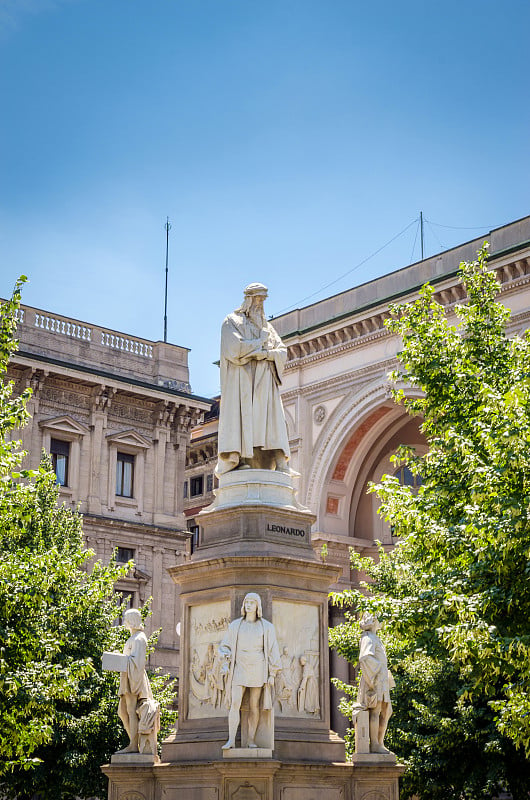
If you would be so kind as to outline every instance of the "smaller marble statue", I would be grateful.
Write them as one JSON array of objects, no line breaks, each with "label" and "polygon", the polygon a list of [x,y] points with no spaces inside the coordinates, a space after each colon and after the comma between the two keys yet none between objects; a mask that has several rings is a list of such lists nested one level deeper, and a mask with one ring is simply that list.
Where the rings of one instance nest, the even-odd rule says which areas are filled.
[{"label": "smaller marble statue", "polygon": [[392,713],[390,690],[395,684],[392,676],[388,669],[386,652],[377,632],[380,626],[376,616],[365,612],[360,621],[360,625],[363,632],[361,636],[359,662],[361,673],[357,702],[354,707],[354,718],[357,728],[359,724],[359,718],[362,712],[368,712],[369,753],[387,755],[391,752],[384,745],[384,739],[389,719]]},{"label": "smaller marble statue", "polygon": [[129,737],[129,745],[119,752],[123,754],[130,753],[151,754],[157,758],[157,736],[160,726],[160,707],[158,702],[154,700],[149,681],[145,669],[146,663],[147,641],[139,610],[129,608],[124,614],[124,626],[128,628],[131,634],[124,646],[123,654],[104,652],[102,660],[104,670],[119,671],[120,675],[118,714]]},{"label": "smaller marble statue", "polygon": [[275,688],[276,700],[282,713],[289,708],[294,708],[296,690],[295,681],[296,679],[293,673],[293,663],[296,659],[290,655],[288,647],[284,646],[282,651],[281,660],[282,669],[276,674],[275,683]]},{"label": "smaller marble statue", "polygon": [[320,711],[319,690],[314,668],[306,656],[300,656],[300,664],[302,668],[302,677],[297,695],[298,703],[298,710],[301,712],[305,711],[312,714],[316,714]]},{"label": "smaller marble statue", "polygon": [[[222,660],[221,671],[226,674],[225,689],[225,701],[229,711],[229,738],[222,750],[229,750],[235,747],[236,734],[240,723],[240,714],[244,694],[248,690],[249,708],[246,727],[242,732],[242,746],[248,748],[272,748],[273,737],[272,708],[272,689],[275,683],[275,677],[282,667],[274,625],[263,618],[261,598],[257,593],[248,593],[244,598],[241,610],[241,617],[231,622],[226,633],[219,646],[219,654]],[[256,741],[259,723],[265,730],[262,743]]]}]

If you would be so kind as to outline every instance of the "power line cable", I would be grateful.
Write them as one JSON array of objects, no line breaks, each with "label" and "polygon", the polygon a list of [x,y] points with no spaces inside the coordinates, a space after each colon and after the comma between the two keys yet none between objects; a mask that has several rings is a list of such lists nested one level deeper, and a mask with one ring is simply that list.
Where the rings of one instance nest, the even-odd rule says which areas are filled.
[{"label": "power line cable", "polygon": [[337,283],[361,267],[402,235],[419,220],[415,218],[403,229],[375,251],[349,270],[341,275],[339,277],[323,286],[315,292],[307,296],[288,307],[284,308],[277,312],[274,316],[277,316],[297,307],[316,296]]},{"label": "power line cable", "polygon": [[421,221],[419,217],[418,219],[418,224],[416,230],[414,241],[411,253],[409,264],[412,264],[413,257],[416,244],[419,230],[420,228],[420,223]]},{"label": "power line cable", "polygon": [[426,220],[427,224],[428,224],[431,231],[431,232],[435,238],[437,240],[441,250],[447,249],[446,247],[441,241],[429,220]]},{"label": "power line cable", "polygon": [[495,226],[484,226],[486,225],[478,226],[465,226],[467,227],[459,226],[444,225],[442,224],[433,222],[432,220],[426,220],[432,225],[439,227],[456,230],[491,230],[495,228]]}]

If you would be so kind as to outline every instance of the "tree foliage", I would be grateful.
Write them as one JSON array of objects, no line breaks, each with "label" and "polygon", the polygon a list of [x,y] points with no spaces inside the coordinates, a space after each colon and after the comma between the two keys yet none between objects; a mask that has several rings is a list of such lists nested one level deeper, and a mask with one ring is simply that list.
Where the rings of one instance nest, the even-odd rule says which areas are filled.
[{"label": "tree foliage", "polygon": [[[50,462],[45,457],[38,472],[16,471],[23,456],[19,443],[8,438],[27,419],[26,404],[31,392],[27,390],[19,397],[13,396],[13,383],[3,382],[0,389],[0,792],[5,797],[49,799],[106,796],[106,785],[99,766],[128,741],[117,715],[118,674],[101,671],[101,652],[106,649],[121,649],[129,633],[114,625],[117,613],[113,583],[132,566],[92,564],[94,553],[84,547],[81,515],[57,504],[58,492]],[[6,373],[8,359],[15,350],[16,311],[20,302],[21,281],[17,283],[12,300],[2,305],[0,323],[0,372]],[[162,734],[166,734],[175,714],[165,709],[174,694],[161,675],[152,677],[153,692],[163,707]]]},{"label": "tree foliage", "polygon": [[[487,244],[473,263],[461,263],[460,274],[467,293],[467,303],[455,307],[458,325],[451,324],[429,285],[424,286],[417,301],[393,308],[388,328],[402,337],[401,370],[393,373],[394,397],[411,415],[420,415],[429,451],[422,457],[406,446],[399,449],[394,460],[423,478],[418,493],[387,475],[375,489],[381,501],[381,510],[400,542],[388,556],[381,551],[379,563],[353,555],[353,566],[370,576],[369,597],[366,588],[336,596],[337,602],[356,608],[370,607],[384,620],[388,649],[397,685],[394,695],[395,714],[390,724],[389,741],[398,754],[410,762],[404,784],[406,797],[415,793],[424,798],[478,798],[494,796],[502,787],[510,790],[514,797],[528,797],[530,775],[530,565],[529,481],[530,477],[530,336],[506,337],[509,310],[495,300],[499,289],[494,273],[487,270]],[[354,611],[349,611],[346,623],[332,632],[332,643],[351,661],[356,662],[358,641]],[[416,398],[398,385],[422,390]]]}]

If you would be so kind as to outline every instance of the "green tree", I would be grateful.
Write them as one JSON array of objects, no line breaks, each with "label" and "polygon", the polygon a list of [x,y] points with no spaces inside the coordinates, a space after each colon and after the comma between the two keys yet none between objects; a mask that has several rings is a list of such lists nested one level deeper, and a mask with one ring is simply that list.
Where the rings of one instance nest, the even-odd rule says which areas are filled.
[{"label": "green tree", "polygon": [[[117,612],[113,589],[115,581],[131,567],[91,563],[94,553],[84,547],[80,514],[57,504],[58,492],[50,462],[45,458],[38,472],[16,471],[23,455],[19,442],[7,440],[27,418],[25,406],[30,394],[29,389],[20,397],[13,397],[13,384],[5,382],[0,391],[0,795],[21,799],[37,796],[42,800],[106,795],[106,780],[98,767],[128,741],[117,715],[117,674],[101,671],[101,652],[106,649],[121,649],[128,633],[113,625]],[[0,322],[0,372],[5,373],[8,359],[15,350],[16,311],[20,302],[21,281],[17,283],[12,300],[2,304]],[[175,714],[165,709],[174,694],[161,675],[152,677],[153,692],[164,708],[161,734],[166,734]]]},{"label": "green tree", "polygon": [[509,310],[495,300],[499,288],[494,274],[487,269],[487,244],[473,263],[461,263],[460,273],[467,292],[467,302],[455,308],[459,326],[451,325],[429,284],[423,288],[418,301],[393,308],[388,328],[402,337],[403,349],[398,356],[402,369],[392,374],[392,380],[422,390],[419,397],[407,397],[406,390],[395,388],[394,397],[410,414],[423,416],[422,430],[429,445],[425,457],[403,446],[394,458],[423,479],[417,494],[388,475],[374,489],[381,500],[381,511],[401,540],[391,554],[380,553],[379,564],[353,555],[353,566],[369,575],[369,587],[336,596],[336,601],[350,607],[344,624],[331,633],[334,646],[352,662],[356,662],[358,636],[354,610],[371,607],[385,623],[385,637],[397,685],[394,695],[395,714],[390,724],[388,742],[410,765],[404,784],[405,797],[416,793],[423,798],[483,798],[495,795],[500,788],[510,789],[514,797],[528,797],[530,770],[530,571],[529,479],[530,475],[530,336],[506,337]]}]

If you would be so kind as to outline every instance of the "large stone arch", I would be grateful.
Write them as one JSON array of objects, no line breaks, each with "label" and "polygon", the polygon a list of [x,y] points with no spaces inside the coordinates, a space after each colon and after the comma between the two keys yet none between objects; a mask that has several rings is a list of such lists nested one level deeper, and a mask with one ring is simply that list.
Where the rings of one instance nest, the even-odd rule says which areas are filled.
[{"label": "large stone arch", "polygon": [[[317,529],[339,536],[352,536],[352,516],[360,502],[369,472],[390,442],[396,443],[400,430],[406,429],[412,418],[390,398],[386,376],[379,379],[348,395],[332,413],[315,446],[307,488],[307,503],[317,515]],[[415,392],[407,392],[412,396]]]}]

